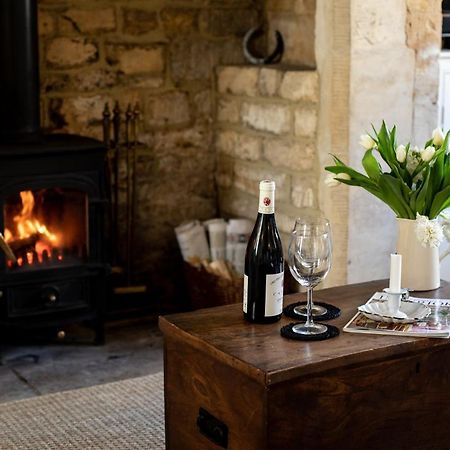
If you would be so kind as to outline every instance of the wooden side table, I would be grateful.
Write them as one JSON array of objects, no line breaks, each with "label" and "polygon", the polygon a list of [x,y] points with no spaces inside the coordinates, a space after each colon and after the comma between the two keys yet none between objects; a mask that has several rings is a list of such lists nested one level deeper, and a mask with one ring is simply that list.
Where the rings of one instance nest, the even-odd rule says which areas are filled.
[{"label": "wooden side table", "polygon": [[[341,333],[340,337],[327,341],[306,343],[286,340],[279,335],[279,328],[292,320],[285,318],[276,324],[263,325],[249,324],[242,319],[241,305],[237,304],[159,318],[165,338],[165,403],[167,448],[173,450],[199,450],[227,448],[235,450],[352,449],[450,449],[450,342],[446,339],[435,339],[368,335]],[[342,309],[341,317],[331,322],[341,329],[356,311],[356,307],[364,302],[376,291],[385,287],[387,282],[378,281],[317,291],[315,298],[334,304]],[[446,283],[438,291],[416,294],[428,297],[450,297],[450,286]],[[285,304],[298,301],[301,293],[285,297]]]}]

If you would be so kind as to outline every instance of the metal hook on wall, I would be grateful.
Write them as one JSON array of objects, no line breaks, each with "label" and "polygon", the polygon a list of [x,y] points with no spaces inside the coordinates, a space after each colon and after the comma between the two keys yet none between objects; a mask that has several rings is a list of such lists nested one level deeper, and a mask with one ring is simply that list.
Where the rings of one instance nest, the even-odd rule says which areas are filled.
[{"label": "metal hook on wall", "polygon": [[284,52],[284,42],[283,38],[281,34],[278,30],[275,31],[276,41],[276,47],[269,55],[265,56],[255,56],[250,49],[252,41],[264,34],[264,29],[261,25],[260,27],[252,27],[245,35],[243,41],[243,49],[244,55],[248,62],[252,64],[258,65],[267,64],[273,64],[281,62],[282,57]]}]

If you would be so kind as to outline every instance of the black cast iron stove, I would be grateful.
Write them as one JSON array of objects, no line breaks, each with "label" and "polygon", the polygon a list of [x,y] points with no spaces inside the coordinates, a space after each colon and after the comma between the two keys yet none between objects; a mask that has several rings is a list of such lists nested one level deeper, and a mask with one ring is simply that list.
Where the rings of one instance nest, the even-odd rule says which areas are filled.
[{"label": "black cast iron stove", "polygon": [[0,0],[0,228],[9,247],[17,258],[14,262],[0,252],[0,335],[18,334],[28,335],[35,331],[53,329],[61,339],[64,335],[64,327],[70,323],[88,321],[95,326],[97,343],[103,341],[103,319],[106,280],[109,268],[106,260],[104,227],[107,204],[105,169],[106,150],[103,144],[93,139],[71,135],[45,135],[40,128],[37,10],[36,0]]}]

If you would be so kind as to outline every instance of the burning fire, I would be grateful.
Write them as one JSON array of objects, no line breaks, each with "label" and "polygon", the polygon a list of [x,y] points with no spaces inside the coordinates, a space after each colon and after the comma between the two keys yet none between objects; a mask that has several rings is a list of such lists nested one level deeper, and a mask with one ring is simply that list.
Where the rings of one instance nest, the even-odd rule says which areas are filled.
[{"label": "burning fire", "polygon": [[25,250],[23,256],[17,258],[19,267],[25,263],[24,258],[26,258],[28,264],[32,264],[37,256],[38,262],[43,262],[44,258],[44,251],[49,256],[53,248],[57,248],[60,240],[58,235],[49,230],[46,225],[40,222],[36,217],[34,213],[35,201],[32,191],[22,191],[20,194],[22,205],[21,212],[13,218],[16,225],[15,234],[10,229],[6,228],[4,234],[6,242],[14,248],[19,248],[23,246]]}]

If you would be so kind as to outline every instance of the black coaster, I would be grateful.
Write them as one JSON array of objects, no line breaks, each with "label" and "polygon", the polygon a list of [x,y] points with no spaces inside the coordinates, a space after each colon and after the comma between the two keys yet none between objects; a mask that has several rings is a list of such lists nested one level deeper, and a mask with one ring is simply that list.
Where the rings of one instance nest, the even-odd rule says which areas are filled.
[{"label": "black coaster", "polygon": [[[314,302],[314,305],[325,307],[328,311],[322,315],[313,315],[313,320],[318,320],[325,321],[334,319],[340,316],[341,310],[337,307],[333,305],[327,303],[319,302]],[[306,320],[306,316],[297,313],[293,310],[298,306],[306,306],[306,302],[298,302],[293,304],[286,306],[283,311],[286,316],[290,318],[302,321]]]},{"label": "black coaster", "polygon": [[331,325],[325,324],[321,324],[327,326],[327,331],[320,334],[312,335],[306,335],[295,333],[291,328],[299,322],[295,323],[291,323],[281,328],[280,331],[280,335],[288,339],[307,341],[317,341],[329,339],[333,338],[339,335],[339,329]]}]

